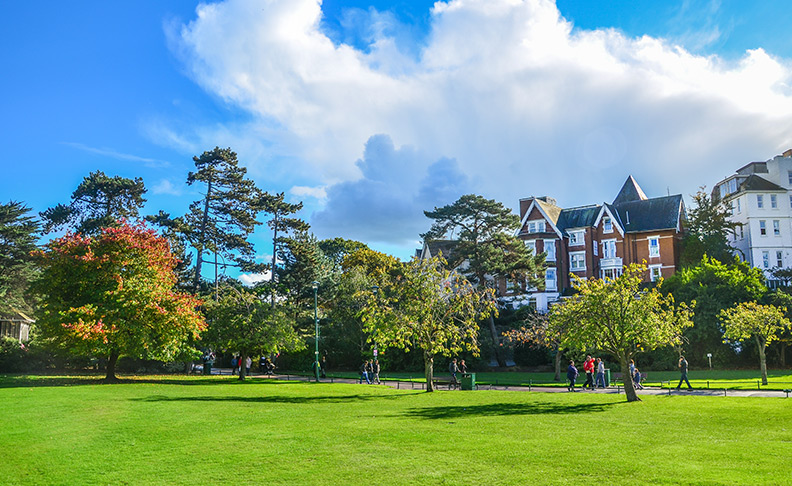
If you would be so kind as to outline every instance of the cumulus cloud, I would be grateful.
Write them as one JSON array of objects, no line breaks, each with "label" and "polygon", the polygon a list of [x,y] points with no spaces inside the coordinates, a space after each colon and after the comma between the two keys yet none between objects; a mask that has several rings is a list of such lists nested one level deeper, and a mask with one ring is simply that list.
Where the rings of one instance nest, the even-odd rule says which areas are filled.
[{"label": "cumulus cloud", "polygon": [[166,179],[162,179],[151,188],[152,194],[161,194],[179,196],[182,194],[181,188],[176,186],[170,181]]},{"label": "cumulus cloud", "polygon": [[240,274],[238,278],[245,286],[251,287],[260,282],[269,280],[270,276],[270,272],[262,273]]},{"label": "cumulus cloud", "polygon": [[[453,0],[433,5],[428,36],[410,50],[387,29],[373,24],[366,32],[367,48],[354,47],[327,35],[322,29],[320,0],[230,0],[198,6],[196,19],[172,34],[173,44],[194,80],[208,91],[254,115],[250,138],[269,142],[249,163],[253,172],[297,180],[290,185],[326,188],[326,205],[311,221],[315,228],[349,237],[382,239],[394,243],[411,239],[423,229],[425,204],[465,193],[450,180],[469,181],[468,188],[516,207],[518,198],[549,193],[565,206],[611,200],[628,174],[634,175],[650,196],[670,192],[690,194],[701,184],[711,185],[748,161],[769,158],[792,144],[792,71],[789,60],[775,58],[762,49],[750,50],[736,63],[694,54],[666,40],[647,36],[632,38],[613,30],[580,30],[562,17],[552,0]],[[354,21],[387,23],[388,18],[371,12]]]}]

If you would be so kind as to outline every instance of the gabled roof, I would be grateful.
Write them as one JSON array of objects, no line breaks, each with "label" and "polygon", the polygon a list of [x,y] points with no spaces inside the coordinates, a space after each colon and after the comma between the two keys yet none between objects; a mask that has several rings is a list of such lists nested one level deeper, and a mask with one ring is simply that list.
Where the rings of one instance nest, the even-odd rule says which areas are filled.
[{"label": "gabled roof", "polygon": [[627,179],[613,202],[614,205],[630,201],[647,200],[647,197],[631,174]]},{"label": "gabled roof", "polygon": [[557,225],[557,222],[562,209],[556,205],[548,203],[541,199],[537,198],[535,201],[537,205],[541,208],[544,213],[552,223]]},{"label": "gabled roof", "polygon": [[423,250],[420,256],[422,258],[428,258],[435,257],[442,253],[444,259],[448,261],[452,260],[454,250],[458,244],[458,241],[454,240],[429,240],[424,242]]},{"label": "gabled roof", "polygon": [[617,212],[614,206],[604,203],[601,207],[600,211],[597,216],[593,225],[594,226],[598,226],[602,217],[606,214],[611,218],[612,222],[616,227],[618,232],[623,236],[625,232],[623,228],[623,225]]},{"label": "gabled roof", "polygon": [[581,207],[564,209],[560,212],[557,225],[560,230],[565,231],[572,228],[579,228],[593,226],[596,219],[600,211],[600,206],[595,205]]},{"label": "gabled roof", "polygon": [[781,191],[786,192],[786,189],[758,175],[752,174],[746,178],[746,180],[740,184],[739,190],[746,191]]},{"label": "gabled roof", "polygon": [[677,228],[684,207],[681,194],[642,200],[635,200],[612,205],[619,216],[623,227],[627,233]]},{"label": "gabled roof", "polygon": [[[534,207],[536,207],[542,215],[545,220],[549,223],[552,229],[559,237],[563,237],[563,236],[557,225],[559,214],[563,211],[559,207],[537,198],[532,201],[530,206],[527,209],[520,223],[519,228],[514,232],[515,236],[521,233]],[[545,208],[549,209],[552,213],[548,213]]]}]

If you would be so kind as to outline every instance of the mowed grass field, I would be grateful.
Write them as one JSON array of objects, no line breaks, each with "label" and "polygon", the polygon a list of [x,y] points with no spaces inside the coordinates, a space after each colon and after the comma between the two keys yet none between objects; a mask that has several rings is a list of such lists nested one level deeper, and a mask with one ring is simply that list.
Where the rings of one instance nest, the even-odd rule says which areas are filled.
[{"label": "mowed grass field", "polygon": [[432,393],[359,385],[251,380],[241,383],[231,377],[128,376],[122,384],[104,385],[91,378],[0,376],[0,483],[5,485],[240,484],[296,485],[419,484],[475,485],[521,484],[790,484],[792,467],[792,399],[676,396],[644,397],[641,403],[625,403],[624,395],[535,393],[500,391],[440,391]]}]

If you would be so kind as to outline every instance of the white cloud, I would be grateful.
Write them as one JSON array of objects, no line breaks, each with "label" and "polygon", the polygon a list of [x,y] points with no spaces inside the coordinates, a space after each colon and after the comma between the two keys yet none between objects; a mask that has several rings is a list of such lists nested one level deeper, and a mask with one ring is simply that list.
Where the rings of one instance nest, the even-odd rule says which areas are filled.
[{"label": "white cloud", "polygon": [[263,273],[245,274],[240,274],[238,278],[245,286],[251,287],[260,282],[266,281],[270,279],[270,272]]},{"label": "white cloud", "polygon": [[181,188],[176,186],[170,181],[166,179],[162,179],[151,188],[152,194],[163,194],[167,195],[180,196],[182,192]]},{"label": "white cloud", "polygon": [[326,186],[313,187],[303,186],[293,186],[289,191],[289,193],[297,198],[310,197],[322,201],[326,200],[327,196]]},{"label": "white cloud", "polygon": [[116,159],[121,160],[143,163],[145,166],[155,168],[166,168],[170,166],[169,162],[157,159],[125,153],[109,148],[104,147],[102,148],[92,147],[81,143],[69,142],[64,142],[63,144],[83,151]]},{"label": "white cloud", "polygon": [[[422,212],[433,188],[430,167],[445,157],[455,162],[454,173],[470,182],[470,189],[515,207],[520,196],[550,194],[564,206],[611,200],[628,174],[633,174],[650,196],[670,192],[690,194],[701,184],[710,185],[748,161],[769,158],[792,144],[792,71],[789,60],[777,59],[761,49],[749,51],[737,63],[696,55],[664,40],[650,37],[629,38],[613,30],[577,30],[561,16],[552,0],[457,0],[436,3],[431,14],[431,31],[420,47],[408,52],[388,36],[389,30],[372,24],[368,50],[335,43],[321,30],[320,0],[232,0],[199,6],[196,19],[175,33],[174,44],[194,79],[208,91],[255,114],[258,120],[243,132],[225,127],[206,127],[202,130],[249,146],[251,171],[278,179],[292,178],[296,187],[326,187],[326,205],[311,224],[347,237],[358,235],[395,242],[413,240],[416,228],[427,229]],[[399,162],[376,165],[380,157],[370,152],[374,134],[386,134],[400,149],[392,148]],[[387,22],[387,17],[371,14],[371,22]],[[417,155],[414,160],[400,156],[411,151]],[[374,137],[374,146],[388,148]]]}]

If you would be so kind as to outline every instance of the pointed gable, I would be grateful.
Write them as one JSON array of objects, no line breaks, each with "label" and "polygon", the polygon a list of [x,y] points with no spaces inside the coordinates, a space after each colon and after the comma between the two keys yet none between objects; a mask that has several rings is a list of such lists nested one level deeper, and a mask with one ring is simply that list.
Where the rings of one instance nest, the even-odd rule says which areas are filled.
[{"label": "pointed gable", "polygon": [[647,197],[634,178],[630,174],[612,204],[615,205],[627,202],[634,201],[647,200]]}]

